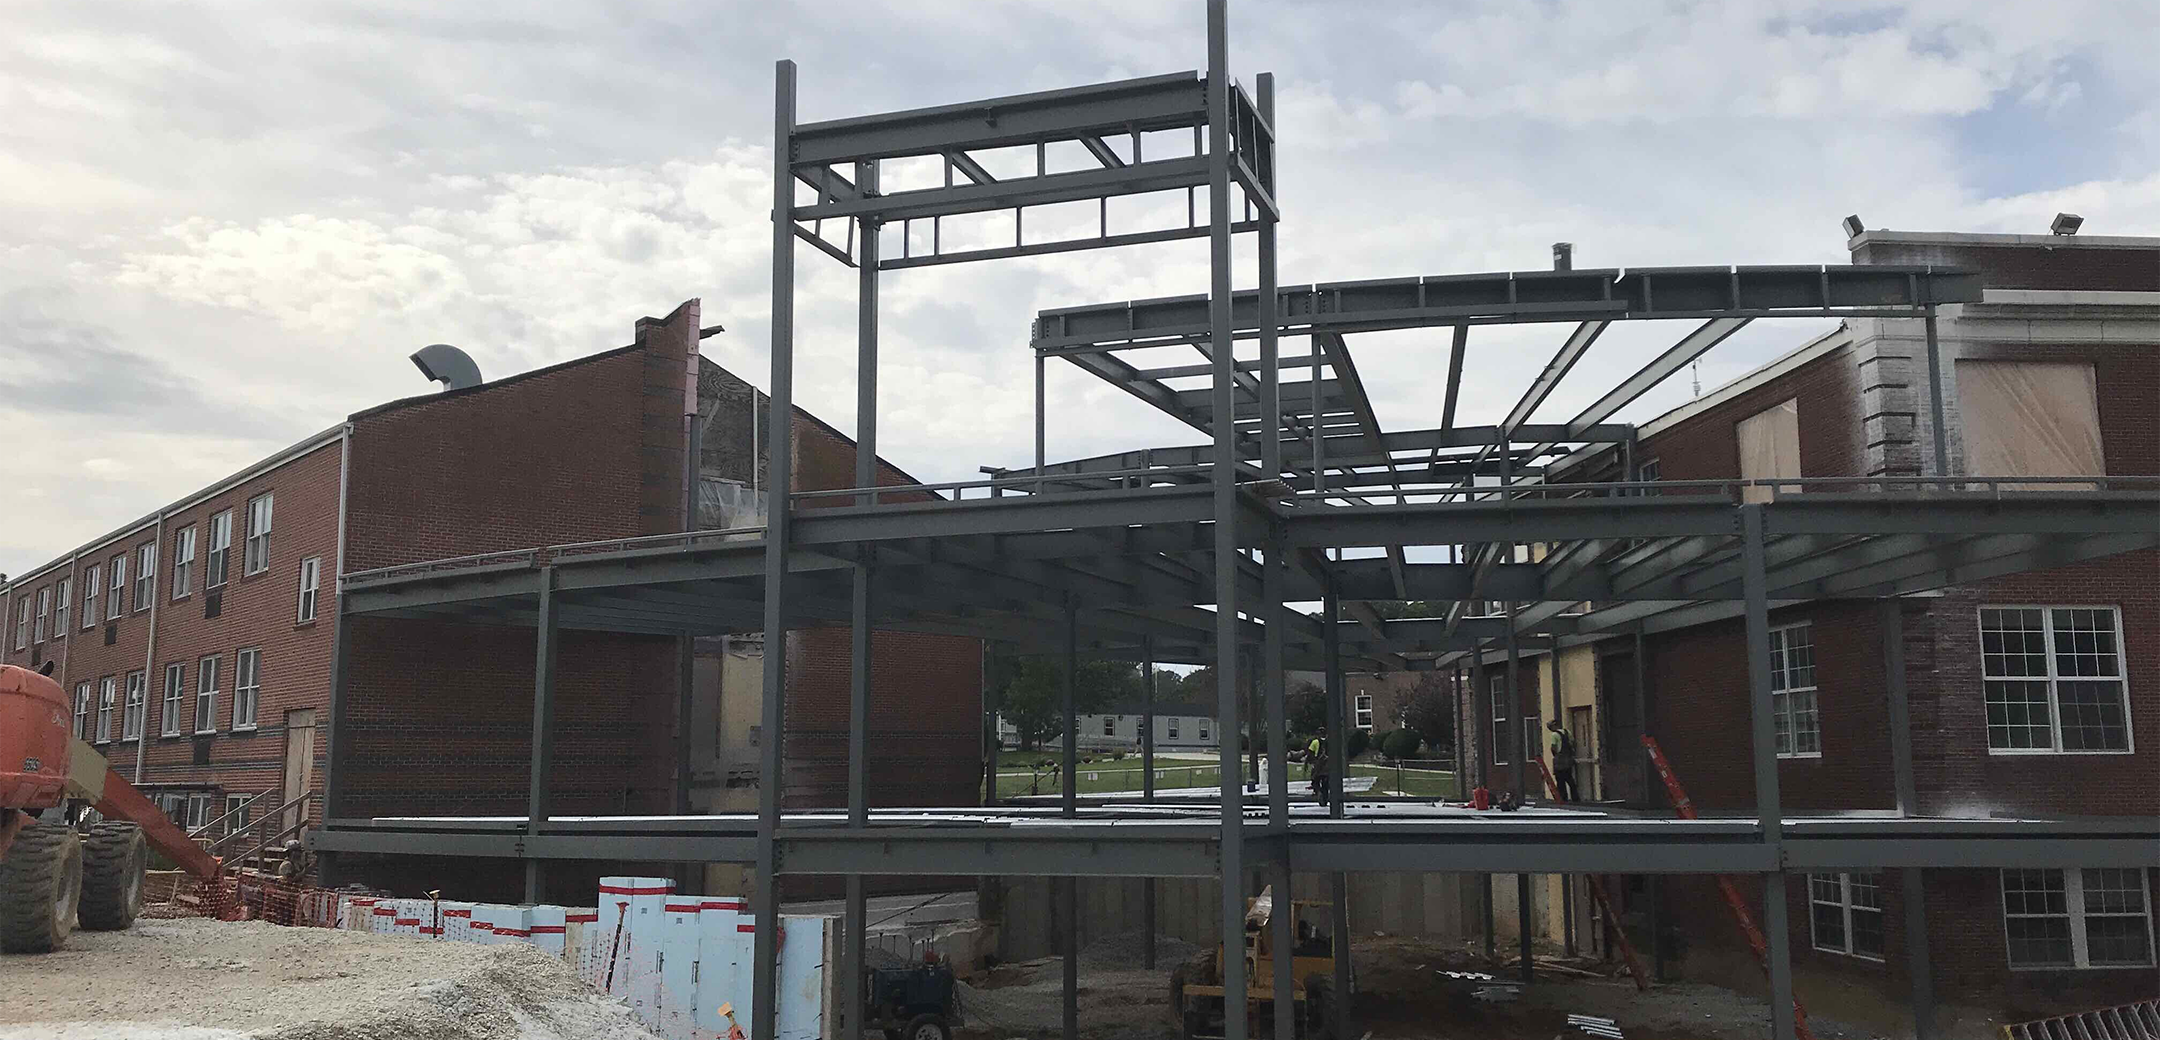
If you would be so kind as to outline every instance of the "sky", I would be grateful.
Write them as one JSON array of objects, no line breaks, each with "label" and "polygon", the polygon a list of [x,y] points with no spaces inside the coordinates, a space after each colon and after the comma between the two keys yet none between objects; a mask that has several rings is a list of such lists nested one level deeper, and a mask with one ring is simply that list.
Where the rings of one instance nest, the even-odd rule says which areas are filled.
[{"label": "sky", "polygon": [[[797,60],[805,122],[1203,67],[1204,7],[1197,1],[494,4],[16,2],[0,50],[0,305],[0,572],[19,573],[372,405],[433,390],[406,357],[428,342],[459,344],[493,378],[628,343],[634,319],[701,297],[710,359],[767,386],[773,61]],[[1282,284],[1549,267],[1552,241],[1574,241],[1577,267],[1845,262],[1841,216],[1896,229],[2041,233],[2058,210],[2082,213],[2088,234],[2160,234],[2160,4],[2093,2],[1342,2],[1232,0],[1231,74],[1276,74]],[[1050,307],[1207,291],[1203,241],[887,273],[883,283],[880,439],[884,456],[924,480],[970,479],[978,466],[1032,462],[1030,318]],[[854,272],[798,247],[796,401],[845,431],[854,429]],[[1051,366],[1048,448],[1053,459],[1204,439],[1075,368]],[[1384,425],[1435,426],[1445,371],[1445,332],[1352,337]],[[1497,420],[1569,330],[1535,326],[1473,331],[1460,422]],[[1619,416],[1639,422],[1804,343],[1825,324],[1761,321]],[[1665,323],[1622,323],[1602,338],[1535,418],[1560,421],[1684,332]],[[1238,245],[1239,286],[1253,283],[1250,236]]]}]

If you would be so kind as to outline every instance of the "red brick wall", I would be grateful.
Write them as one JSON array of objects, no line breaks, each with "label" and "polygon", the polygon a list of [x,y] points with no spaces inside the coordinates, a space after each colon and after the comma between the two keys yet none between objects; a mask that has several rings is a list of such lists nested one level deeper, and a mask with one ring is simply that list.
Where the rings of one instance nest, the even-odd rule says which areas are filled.
[{"label": "red brick wall", "polygon": [[[127,553],[130,584],[124,615],[113,623],[115,642],[106,646],[104,612],[95,628],[82,629],[81,580],[77,574],[65,639],[49,631],[42,655],[60,662],[54,674],[71,697],[77,682],[92,682],[94,728],[97,683],[108,674],[117,680],[112,742],[98,746],[124,778],[136,777],[137,745],[120,739],[127,673],[145,668],[153,614],[157,625],[153,659],[147,667],[142,781],[153,794],[163,787],[216,788],[222,795],[281,790],[285,780],[286,713],[305,708],[318,709],[312,786],[319,791],[327,733],[320,709],[327,705],[341,451],[334,441],[167,517],[161,540],[152,526],[84,552],[83,567],[96,563],[108,591],[112,555]],[[234,514],[230,560],[217,618],[205,618],[209,517],[228,508]],[[261,649],[261,682],[255,730],[234,730],[232,712],[237,650]],[[266,492],[273,495],[273,526],[267,569],[254,575],[244,574],[247,501]],[[194,715],[201,657],[214,654],[220,658],[220,685],[212,734],[196,735]],[[317,622],[297,622],[299,562],[311,556],[323,561]],[[195,526],[197,541],[189,594],[177,600],[172,595],[173,543],[180,529]],[[134,609],[135,550],[159,540],[153,609]],[[179,735],[164,736],[164,668],[175,663],[184,665]],[[7,662],[27,665],[31,654],[9,652]],[[49,574],[50,582],[67,573],[64,567]]]},{"label": "red brick wall", "polygon": [[1874,242],[1853,253],[1855,264],[1929,264],[1962,266],[1980,271],[1987,285],[2000,288],[2103,291],[2160,291],[2160,248],[2140,249],[2070,245],[2033,246],[1904,242]]},{"label": "red brick wall", "polygon": [[1637,458],[1659,460],[1661,480],[1733,479],[1741,476],[1736,424],[1787,399],[1796,399],[1802,475],[1810,477],[1863,475],[1865,467],[1858,383],[1850,350],[1836,349],[1797,368],[1793,372],[1717,404],[1670,427],[1643,438]]}]

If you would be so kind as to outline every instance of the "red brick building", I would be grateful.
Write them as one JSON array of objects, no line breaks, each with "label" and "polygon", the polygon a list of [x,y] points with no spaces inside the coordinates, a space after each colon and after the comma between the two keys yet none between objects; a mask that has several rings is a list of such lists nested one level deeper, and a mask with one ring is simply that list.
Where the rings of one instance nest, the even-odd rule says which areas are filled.
[{"label": "red brick building", "polygon": [[[2160,806],[2160,555],[2148,549],[2081,564],[1983,580],[1894,600],[1912,733],[1914,788],[1903,806],[1893,777],[1886,605],[1833,597],[1772,602],[1772,668],[1782,805],[1793,811],[1900,810],[1931,816],[2155,816]],[[1939,323],[1948,473],[2000,477],[2160,476],[2160,239],[1868,232],[1849,243],[1856,263],[1955,264],[1984,273],[1984,302],[1943,308]],[[2156,870],[1928,870],[1924,910],[1905,904],[1899,873],[1813,875],[1789,886],[1794,961],[1802,997],[1819,1010],[1895,1020],[1908,982],[1905,915],[1924,912],[1932,974],[1943,1001],[1997,1015],[2035,1014],[2153,997],[2159,989],[2153,911]],[[1854,319],[1773,363],[1642,426],[1634,480],[1938,476],[1922,323],[1911,319]],[[1748,812],[1754,807],[1743,629],[1738,617],[1645,636],[1644,693],[1635,697],[1631,637],[1564,652],[1595,656],[1593,696],[1605,739],[1595,756],[1612,770],[1596,796],[1665,805],[1642,769],[1635,735],[1644,729],[1659,740],[1700,808]],[[1668,911],[1687,975],[1761,987],[1708,879],[1671,878]],[[1577,479],[1621,480],[1609,457],[1586,464]],[[1527,687],[1539,687],[1541,663],[1523,668]],[[1510,769],[1492,767],[1496,787],[1509,786]],[[1538,694],[1544,719],[1556,709]]]},{"label": "red brick building", "polygon": [[[254,816],[312,790],[308,816],[321,819],[339,575],[378,567],[541,546],[763,522],[755,503],[768,466],[753,439],[766,398],[699,355],[698,303],[691,300],[665,319],[641,319],[632,345],[480,385],[383,404],[12,580],[0,594],[6,663],[55,666],[54,677],[77,697],[77,731],[190,825],[203,826],[260,793]],[[349,625],[346,774],[336,815],[520,813],[529,779],[533,630],[367,617]],[[729,800],[689,794],[699,784],[725,789],[726,777],[679,774],[676,763],[684,640],[564,629],[560,637],[554,810],[562,814],[672,812],[687,801],[717,812]],[[974,640],[892,633],[878,635],[877,720],[905,746],[877,757],[879,799],[888,804],[972,803],[979,762],[980,648]],[[845,633],[795,632],[790,647],[808,666],[791,670],[789,796],[808,805],[837,802],[842,781],[829,760],[845,746],[847,657]],[[794,467],[802,490],[850,486],[855,446],[828,425],[799,413]],[[750,690],[722,690],[726,668],[696,667],[693,746],[753,745],[756,734],[726,732],[732,713],[704,703]],[[695,523],[686,461],[693,422],[699,434]],[[917,482],[887,465],[884,483]]]}]

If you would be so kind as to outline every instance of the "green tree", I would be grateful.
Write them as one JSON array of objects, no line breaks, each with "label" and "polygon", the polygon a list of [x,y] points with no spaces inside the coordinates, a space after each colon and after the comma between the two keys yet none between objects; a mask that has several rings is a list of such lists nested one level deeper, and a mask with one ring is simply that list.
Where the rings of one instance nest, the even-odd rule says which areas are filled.
[{"label": "green tree", "polygon": [[1290,733],[1296,736],[1306,738],[1324,731],[1327,725],[1327,703],[1325,690],[1310,682],[1302,681],[1286,693],[1285,707]]},{"label": "green tree", "polygon": [[[1007,656],[993,671],[993,683],[999,697],[999,714],[1018,731],[1021,749],[1030,751],[1046,740],[1063,735],[1063,659],[1058,657]],[[1075,714],[1091,714],[1119,700],[1137,699],[1141,691],[1138,669],[1129,662],[1090,660],[1079,663],[1074,692]]]},{"label": "green tree", "polygon": [[1453,747],[1455,725],[1448,683],[1436,672],[1425,672],[1409,690],[1399,690],[1393,696],[1390,713],[1400,727],[1416,732],[1428,747],[1436,749]]}]

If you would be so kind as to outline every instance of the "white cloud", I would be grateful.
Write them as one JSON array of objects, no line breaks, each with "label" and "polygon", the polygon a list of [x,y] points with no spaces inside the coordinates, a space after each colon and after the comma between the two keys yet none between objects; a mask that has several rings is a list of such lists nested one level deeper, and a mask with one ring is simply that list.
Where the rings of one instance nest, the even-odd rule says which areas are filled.
[{"label": "white cloud", "polygon": [[[779,8],[755,20],[692,3],[534,8],[507,22],[480,10],[430,4],[194,10],[64,5],[20,11],[0,45],[0,219],[11,231],[0,247],[0,347],[14,347],[9,376],[59,389],[14,393],[0,407],[14,445],[0,481],[42,494],[49,506],[0,530],[0,569],[16,570],[378,401],[428,389],[403,358],[428,341],[464,345],[496,376],[627,342],[631,321],[694,295],[729,332],[706,342],[707,355],[762,384],[767,364],[771,60],[786,54],[802,63],[802,118],[819,119],[1204,65],[1198,5],[1102,5],[935,3]],[[2069,0],[2042,11],[2018,2],[1851,5],[1809,1],[1346,6],[1251,0],[1230,12],[1235,74],[1278,73],[1284,284],[1545,266],[1550,241],[1575,240],[1580,264],[1836,262],[1845,212],[1897,227],[2031,231],[2059,208],[2084,213],[2090,234],[2160,230],[2160,73],[2148,58],[2160,8]],[[978,464],[1022,465],[1032,457],[1028,321],[1040,307],[1205,291],[1205,244],[1184,244],[890,274],[885,278],[882,445],[891,459],[928,480],[967,478]],[[802,249],[797,299],[799,400],[844,430],[853,426],[854,273]],[[1067,365],[1050,367],[1053,457],[1201,439]],[[1405,332],[1358,343],[1368,384],[1389,423],[1423,423],[1434,407],[1435,337]],[[1474,335],[1464,421],[1504,410],[1565,330],[1489,328]],[[1567,412],[1679,333],[1640,327],[1609,332],[1547,407]],[[1810,329],[1762,323],[1705,360],[1711,385],[1800,342]],[[1971,154],[1974,129],[2040,130],[2073,123],[2094,147],[2081,158],[2043,146],[2015,156]],[[100,378],[64,384],[38,346],[65,330],[94,330]],[[1179,201],[1116,203],[1121,219],[1183,219]],[[1684,378],[1638,406],[1651,411],[1685,397]],[[1240,242],[1241,285],[1250,284],[1251,243]]]}]

